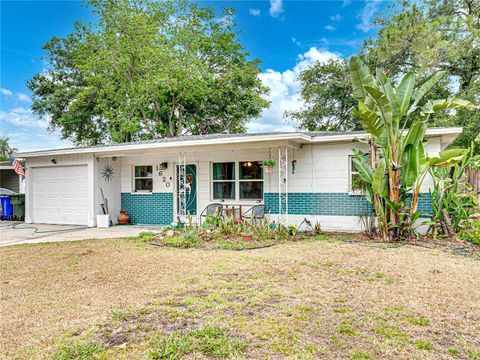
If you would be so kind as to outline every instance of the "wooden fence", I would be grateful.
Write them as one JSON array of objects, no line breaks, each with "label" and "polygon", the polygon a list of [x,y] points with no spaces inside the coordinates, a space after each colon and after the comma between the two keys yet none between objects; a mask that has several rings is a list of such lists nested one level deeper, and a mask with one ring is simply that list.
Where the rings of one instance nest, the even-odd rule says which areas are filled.
[{"label": "wooden fence", "polygon": [[466,170],[466,174],[468,182],[472,185],[474,191],[478,193],[478,197],[480,200],[480,169],[474,170],[471,168],[467,168]]}]

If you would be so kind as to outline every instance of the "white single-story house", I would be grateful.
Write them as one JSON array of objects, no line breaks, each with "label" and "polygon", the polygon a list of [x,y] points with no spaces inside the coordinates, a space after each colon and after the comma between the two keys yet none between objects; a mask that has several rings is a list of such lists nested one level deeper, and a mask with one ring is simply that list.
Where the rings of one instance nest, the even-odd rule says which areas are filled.
[{"label": "white single-story house", "polygon": [[[324,230],[356,231],[361,227],[358,215],[362,214],[362,197],[349,190],[355,171],[351,161],[352,147],[367,149],[365,144],[354,140],[368,137],[364,132],[290,132],[286,133],[226,134],[187,136],[142,142],[19,153],[15,155],[25,160],[26,178],[26,223],[72,224],[96,226],[96,215],[102,213],[103,196],[108,199],[109,211],[114,222],[121,208],[126,210],[133,223],[168,225],[188,213],[195,219],[209,203],[219,202],[230,205],[242,205],[243,209],[259,204],[264,204],[268,219],[298,225],[305,217],[313,223],[318,221]],[[433,155],[446,148],[460,134],[462,128],[428,128],[426,135],[426,150]],[[420,209],[426,211],[430,209],[428,191],[431,181],[427,179],[422,190]],[[270,173],[262,164],[264,160],[276,160],[276,164]]]}]

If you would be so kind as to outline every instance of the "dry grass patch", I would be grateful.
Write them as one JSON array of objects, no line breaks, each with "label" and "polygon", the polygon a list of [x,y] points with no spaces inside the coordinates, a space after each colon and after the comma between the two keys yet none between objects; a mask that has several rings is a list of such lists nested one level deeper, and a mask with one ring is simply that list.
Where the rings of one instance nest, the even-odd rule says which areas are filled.
[{"label": "dry grass patch", "polygon": [[476,358],[480,348],[480,288],[480,263],[476,260],[446,253],[438,250],[415,247],[383,248],[336,241],[333,237],[322,236],[321,241],[289,243],[253,251],[212,251],[152,247],[139,240],[128,239],[28,245],[0,249],[1,313],[0,320],[1,350],[6,357],[73,358],[129,359],[134,358],[211,358],[217,357],[272,358],[340,358],[363,359],[386,358]]}]

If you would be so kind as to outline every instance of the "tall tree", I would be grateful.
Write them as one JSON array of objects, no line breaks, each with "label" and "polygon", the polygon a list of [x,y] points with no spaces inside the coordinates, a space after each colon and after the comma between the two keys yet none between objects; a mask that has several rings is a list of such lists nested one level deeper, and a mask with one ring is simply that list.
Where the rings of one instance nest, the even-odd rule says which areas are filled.
[{"label": "tall tree", "polygon": [[9,153],[13,153],[17,151],[19,151],[15,148],[12,148],[10,144],[9,143],[9,139],[5,137],[0,137],[0,161],[4,161],[9,160],[8,152]]},{"label": "tall tree", "polygon": [[286,116],[293,120],[299,128],[306,129],[309,131],[342,130],[360,129],[359,120],[352,116],[351,111],[356,104],[352,92],[352,86],[349,78],[345,75],[348,71],[348,66],[345,60],[331,60],[326,63],[317,61],[299,74],[299,79],[302,85],[300,95],[304,103],[301,109],[296,111],[287,112]]},{"label": "tall tree", "polygon": [[259,115],[268,104],[264,97],[268,90],[258,78],[258,60],[248,60],[248,54],[238,40],[232,9],[225,9],[221,17],[217,17],[213,9],[184,1],[169,2],[122,0],[113,1],[89,0],[99,23],[87,25],[76,23],[73,33],[64,38],[52,38],[44,47],[52,69],[34,76],[27,84],[33,93],[33,110],[41,116],[49,115],[51,129],[59,129],[64,137],[77,144],[94,144],[178,136],[185,134],[202,134],[216,132],[244,132],[246,123]]},{"label": "tall tree", "polygon": [[[398,80],[401,75],[411,71],[416,72],[419,84],[423,82],[437,71],[445,71],[447,75],[444,79],[438,82],[428,95],[431,99],[460,97],[475,103],[480,103],[480,2],[476,0],[421,0],[417,2],[400,1],[394,8],[393,15],[375,20],[380,28],[377,36],[366,41],[360,51],[361,58],[372,68],[379,68],[392,77],[393,81]],[[316,123],[317,128],[321,129],[330,122],[340,122],[347,125],[348,129],[355,129],[359,126],[353,117],[349,117],[333,108],[326,107],[323,114],[312,110],[330,101],[335,101],[339,109],[350,108],[352,101],[347,92],[340,91],[336,92],[329,91],[335,84],[342,83],[346,86],[345,73],[340,71],[340,66],[332,67],[315,64],[300,75],[302,90],[301,94],[305,104],[303,111],[288,114],[297,121],[297,125],[301,128],[311,129],[311,124]],[[447,115],[446,110],[433,114],[429,121],[429,126],[464,126],[464,131],[453,145],[467,147],[480,134],[480,108],[473,111],[467,111],[463,109],[456,109],[458,116],[452,117]],[[314,71],[318,71],[318,76],[310,75]]]},{"label": "tall tree", "polygon": [[[361,55],[371,65],[379,67],[392,74],[399,74],[411,71],[418,73],[420,78],[425,78],[437,71],[445,71],[449,77],[437,85],[433,94],[438,97],[460,97],[475,103],[480,104],[480,2],[476,0],[424,0],[417,3],[401,2],[396,14],[391,18],[379,20],[381,27],[377,38],[366,41]],[[464,126],[464,131],[455,142],[454,146],[466,147],[480,134],[480,107],[473,111],[459,109],[456,117],[449,117],[442,111],[431,118],[430,125],[435,126]]]}]

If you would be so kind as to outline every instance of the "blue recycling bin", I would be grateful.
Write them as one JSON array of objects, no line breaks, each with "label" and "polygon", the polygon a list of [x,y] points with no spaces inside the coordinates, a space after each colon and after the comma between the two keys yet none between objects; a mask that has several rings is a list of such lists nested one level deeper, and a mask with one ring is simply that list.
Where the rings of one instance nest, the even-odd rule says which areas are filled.
[{"label": "blue recycling bin", "polygon": [[1,208],[2,212],[1,215],[1,219],[4,220],[8,220],[13,214],[13,206],[10,202],[10,197],[8,196],[0,196]]}]

